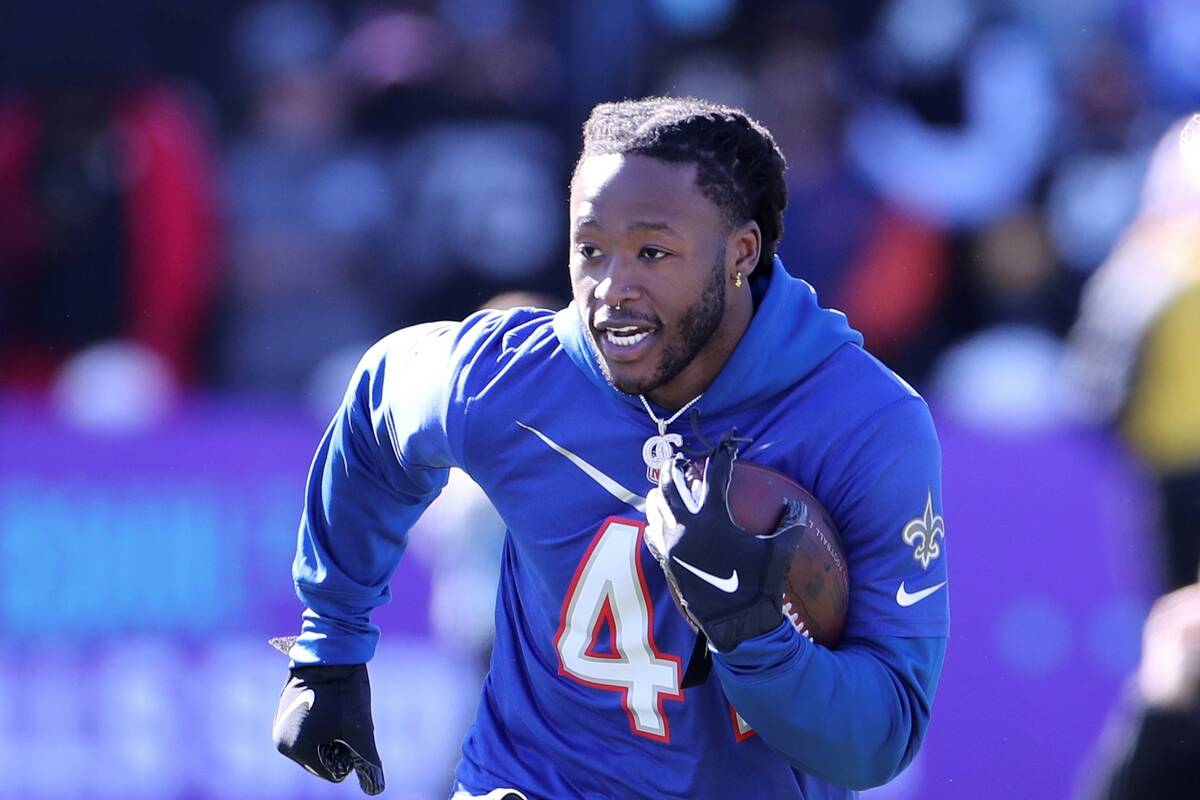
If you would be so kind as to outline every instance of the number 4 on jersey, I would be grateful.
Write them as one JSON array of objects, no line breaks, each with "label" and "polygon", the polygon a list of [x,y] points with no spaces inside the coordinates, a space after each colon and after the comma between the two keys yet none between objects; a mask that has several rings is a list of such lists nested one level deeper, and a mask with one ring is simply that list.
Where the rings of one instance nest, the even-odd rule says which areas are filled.
[{"label": "number 4 on jersey", "polygon": [[[633,733],[664,742],[670,741],[669,723],[663,711],[664,699],[683,700],[681,659],[658,652],[653,639],[653,610],[640,560],[644,523],[611,516],[601,527],[578,568],[566,595],[556,641],[560,674],[598,689],[621,692]],[[612,654],[596,652],[597,641],[606,623],[611,633]]]}]

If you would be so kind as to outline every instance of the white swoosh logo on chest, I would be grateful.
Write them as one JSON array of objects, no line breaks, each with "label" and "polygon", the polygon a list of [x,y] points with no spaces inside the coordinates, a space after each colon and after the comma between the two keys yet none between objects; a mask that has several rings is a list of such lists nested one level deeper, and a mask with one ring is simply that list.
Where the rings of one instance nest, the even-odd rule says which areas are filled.
[{"label": "white swoosh logo on chest", "polygon": [[517,420],[518,425],[534,434],[553,450],[568,459],[591,479],[617,499],[631,506],[639,512],[645,513],[645,499],[626,488],[609,476],[602,472],[579,456],[563,447],[538,430]]}]

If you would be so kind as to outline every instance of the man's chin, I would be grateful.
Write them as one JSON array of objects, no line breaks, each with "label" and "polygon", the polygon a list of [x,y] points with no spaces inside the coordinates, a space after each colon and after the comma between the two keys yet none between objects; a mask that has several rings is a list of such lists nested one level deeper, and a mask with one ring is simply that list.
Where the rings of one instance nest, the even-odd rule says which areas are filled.
[{"label": "man's chin", "polygon": [[646,394],[659,386],[652,371],[643,372],[639,370],[632,370],[622,365],[614,370],[612,365],[605,362],[603,371],[608,382],[619,391],[631,395]]},{"label": "man's chin", "polygon": [[593,338],[589,338],[588,343],[604,377],[608,383],[619,391],[632,395],[643,394],[656,388],[660,382],[656,380],[658,371],[656,365],[641,365],[641,358],[637,364],[612,362],[606,357],[599,343]]}]

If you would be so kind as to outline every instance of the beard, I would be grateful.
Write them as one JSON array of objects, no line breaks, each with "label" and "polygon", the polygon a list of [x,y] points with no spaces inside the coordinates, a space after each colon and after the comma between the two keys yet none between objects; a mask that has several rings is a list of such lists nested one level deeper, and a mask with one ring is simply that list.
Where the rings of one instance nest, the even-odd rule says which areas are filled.
[{"label": "beard", "polygon": [[659,328],[663,337],[661,353],[653,373],[649,378],[625,377],[614,376],[604,358],[596,353],[602,372],[610,384],[620,391],[629,394],[646,394],[672,381],[697,357],[718,331],[723,321],[726,307],[726,295],[723,252],[710,273],[710,278],[697,301],[686,309],[672,329]]}]

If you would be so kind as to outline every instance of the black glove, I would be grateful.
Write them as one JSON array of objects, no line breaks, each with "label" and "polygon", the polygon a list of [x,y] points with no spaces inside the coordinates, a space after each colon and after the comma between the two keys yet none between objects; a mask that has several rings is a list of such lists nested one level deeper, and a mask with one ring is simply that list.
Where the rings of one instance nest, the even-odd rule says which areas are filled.
[{"label": "black glove", "polygon": [[776,531],[766,536],[751,536],[733,521],[726,498],[737,453],[734,443],[727,437],[717,446],[708,461],[698,490],[692,491],[682,468],[687,464],[681,457],[664,470],[660,485],[647,499],[647,545],[663,568],[678,605],[694,626],[704,633],[716,649],[726,653],[742,641],[774,630],[782,622],[781,599],[783,580],[799,542],[808,513],[803,504],[790,500]]},{"label": "black glove", "polygon": [[342,666],[315,666],[293,667],[282,691],[273,727],[273,738],[278,750],[317,776],[333,782],[341,782],[353,771],[357,773],[360,786],[367,795],[377,795],[385,789],[385,781],[381,761],[375,744],[368,675],[365,664]]}]

